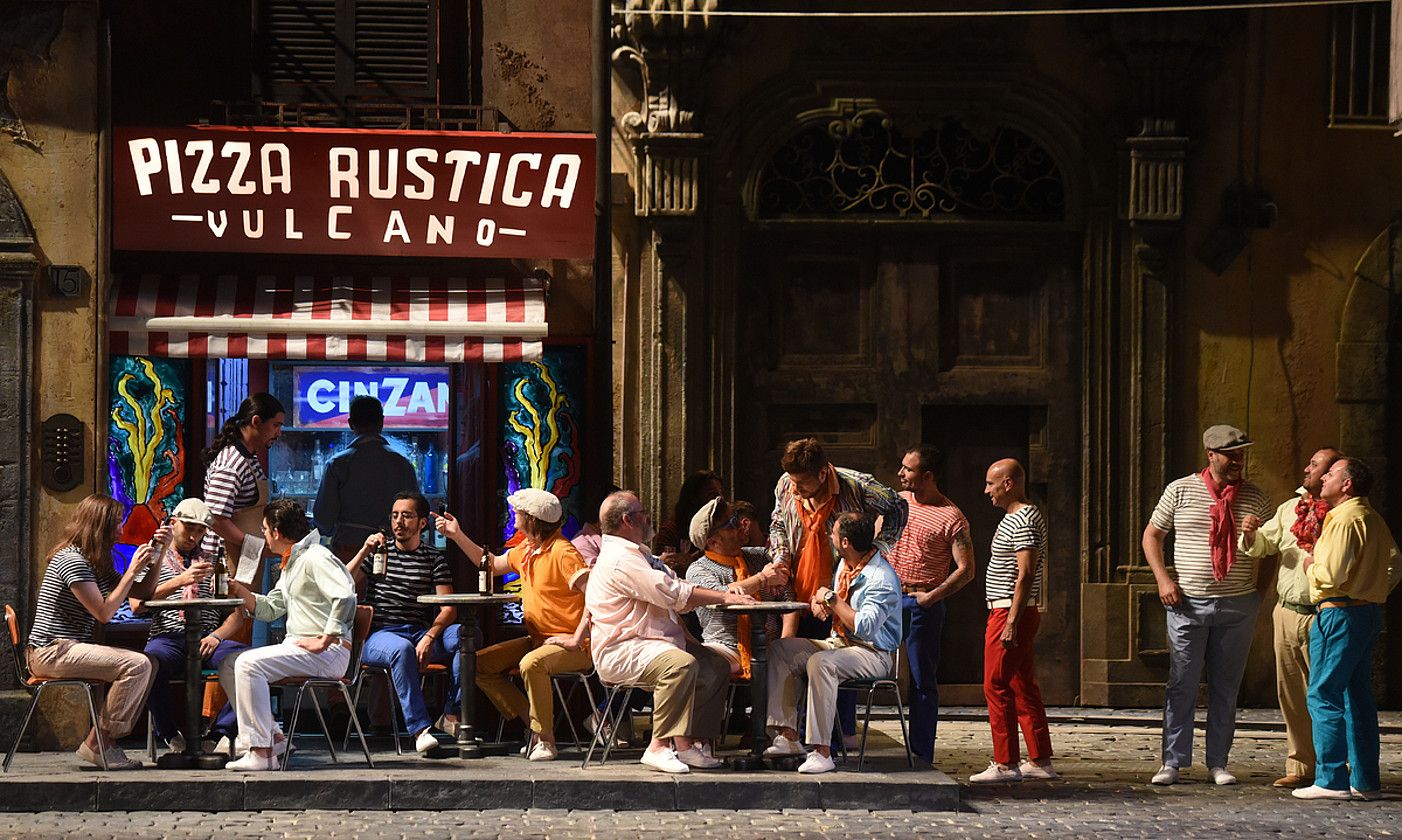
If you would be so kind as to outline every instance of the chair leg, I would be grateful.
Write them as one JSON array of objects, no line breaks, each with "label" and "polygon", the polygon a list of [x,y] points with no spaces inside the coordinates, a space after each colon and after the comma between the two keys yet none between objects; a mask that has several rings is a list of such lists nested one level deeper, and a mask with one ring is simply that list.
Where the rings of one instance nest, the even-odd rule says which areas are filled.
[{"label": "chair leg", "polygon": [[156,748],[154,728],[154,717],[148,708],[147,717],[147,749],[149,757],[152,762],[156,762]]},{"label": "chair leg", "polygon": [[325,718],[321,708],[315,687],[309,685],[307,690],[312,703],[313,710],[317,716],[323,732],[324,737],[327,743],[333,763],[338,763],[338,759],[334,744],[334,740],[331,735]]},{"label": "chair leg", "polygon": [[[350,712],[351,722],[354,726],[365,758],[370,769],[374,767],[370,752],[358,718],[358,712],[354,706],[349,706]],[[344,698],[349,702],[349,695],[346,687],[342,682],[338,686]],[[398,740],[396,737],[396,745]]]},{"label": "chair leg", "polygon": [[607,730],[611,741],[614,736],[608,724],[611,716],[614,699],[619,689],[618,686],[606,687],[606,693],[605,703],[601,711],[599,724],[595,728],[592,738],[581,765],[581,769],[587,769],[591,761],[595,751]]},{"label": "chair leg", "polygon": [[36,708],[43,689],[41,684],[36,691],[32,694],[32,698],[16,736],[5,757],[2,772],[8,772],[9,767]]},{"label": "chair leg", "polygon": [[[357,674],[353,684],[354,688],[353,699],[349,700],[350,708],[354,709],[358,708],[358,704],[361,696],[366,671],[362,670]],[[349,745],[349,740],[352,729],[351,721],[348,720],[345,732],[343,738],[342,750],[347,752]]]},{"label": "chair leg", "polygon": [[292,742],[300,714],[303,696],[306,689],[306,685],[300,685],[298,689],[293,709],[291,721],[286,733],[287,743],[283,753],[280,769],[285,772],[289,765],[292,752]]},{"label": "chair leg", "polygon": [[[380,672],[383,674],[391,712],[391,734],[394,742],[397,755],[403,755],[400,732],[398,725],[403,713],[398,700],[398,696],[394,686],[392,676],[387,669]],[[414,733],[404,733],[410,735]]]},{"label": "chair leg", "polygon": [[869,730],[871,714],[874,700],[875,688],[873,687],[868,689],[866,706],[859,749],[859,755],[858,772],[862,772],[864,766],[865,752]]},{"label": "chair leg", "polygon": [[718,741],[723,743],[728,732],[728,724],[731,716],[738,684],[732,681],[729,686]]},{"label": "chair leg", "polygon": [[616,714],[613,722],[609,729],[609,736],[606,741],[603,755],[601,759],[601,764],[606,764],[612,749],[617,739],[616,734],[625,714],[629,716],[631,729],[631,698],[634,690],[632,686],[623,689],[621,709]]},{"label": "chair leg", "polygon": [[95,735],[97,741],[101,765],[104,772],[109,770],[106,753],[106,746],[99,723],[97,711],[97,706],[94,695],[94,686],[85,683],[86,690],[85,694]]},{"label": "chair leg", "polygon": [[556,717],[556,723],[562,714],[571,734],[573,748],[577,748],[581,742],[578,731],[569,712],[569,701],[577,688],[577,684],[572,682],[568,694],[561,688],[558,680],[551,678],[552,688],[559,702]]},{"label": "chair leg", "polygon": [[899,685],[895,685],[895,692],[897,701],[898,719],[900,723],[903,744],[905,749],[909,769],[914,769],[913,756],[909,742],[909,738],[905,716],[903,698],[900,691]]}]

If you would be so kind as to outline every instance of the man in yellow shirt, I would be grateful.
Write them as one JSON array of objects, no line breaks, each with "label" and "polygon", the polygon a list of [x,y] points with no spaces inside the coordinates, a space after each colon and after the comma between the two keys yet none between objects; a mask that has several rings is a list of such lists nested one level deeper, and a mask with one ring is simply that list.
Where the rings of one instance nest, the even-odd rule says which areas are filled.
[{"label": "man in yellow shirt", "polygon": [[1372,472],[1360,459],[1345,457],[1336,461],[1323,478],[1321,497],[1331,506],[1306,570],[1318,614],[1311,634],[1311,654],[1308,702],[1312,722],[1316,757],[1315,785],[1294,790],[1293,797],[1304,799],[1373,799],[1380,794],[1379,752],[1380,744],[1376,702],[1371,689],[1372,652],[1382,626],[1382,608],[1400,570],[1398,547],[1384,519],[1369,506],[1366,497],[1373,484]]}]

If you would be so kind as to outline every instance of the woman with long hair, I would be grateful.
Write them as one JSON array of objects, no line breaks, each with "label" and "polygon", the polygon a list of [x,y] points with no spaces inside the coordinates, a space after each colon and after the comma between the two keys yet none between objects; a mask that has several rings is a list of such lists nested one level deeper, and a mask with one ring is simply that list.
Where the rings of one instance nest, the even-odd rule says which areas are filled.
[{"label": "woman with long hair", "polygon": [[[155,673],[150,659],[144,653],[94,644],[96,622],[108,623],[128,596],[147,599],[153,594],[158,575],[147,575],[137,583],[156,553],[149,542],[138,549],[124,573],[117,575],[112,554],[125,513],[122,505],[110,496],[94,493],[82,501],[52,551],[38,591],[36,614],[26,649],[27,662],[33,675],[49,679],[74,678],[98,680],[111,684],[99,714],[98,727],[90,731],[75,753],[81,760],[102,767],[104,752],[108,769],[133,769],[142,766],[117,747],[117,740],[131,732],[146,703]],[[153,542],[163,545],[168,535],[166,525],[156,531]]]},{"label": "woman with long hair", "polygon": [[691,544],[686,533],[692,518],[707,502],[724,494],[724,483],[719,474],[711,470],[698,470],[687,476],[680,488],[672,516],[659,527],[653,543],[654,552],[662,556],[663,560],[682,576],[691,562],[702,553],[702,548]]},{"label": "woman with long hair", "polygon": [[245,535],[261,536],[263,512],[269,498],[267,476],[258,457],[279,437],[284,423],[285,412],[281,403],[269,393],[253,393],[243,401],[237,413],[226,421],[212,444],[202,455],[207,467],[203,497],[211,515],[211,523],[202,548],[211,555],[216,551],[221,539],[226,547],[231,573],[237,563]]}]

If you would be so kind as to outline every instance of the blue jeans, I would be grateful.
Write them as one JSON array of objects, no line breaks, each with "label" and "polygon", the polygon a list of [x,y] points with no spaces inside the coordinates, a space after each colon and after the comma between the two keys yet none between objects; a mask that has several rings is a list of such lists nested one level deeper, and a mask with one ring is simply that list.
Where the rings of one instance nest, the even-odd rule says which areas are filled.
[{"label": "blue jeans", "polygon": [[1184,596],[1180,605],[1165,610],[1170,662],[1164,709],[1162,752],[1164,765],[1182,769],[1191,766],[1195,708],[1198,690],[1205,667],[1207,674],[1209,701],[1207,718],[1206,761],[1208,767],[1226,767],[1235,731],[1236,703],[1254,631],[1254,622],[1262,599],[1255,592],[1238,596],[1213,598]]},{"label": "blue jeans", "polygon": [[902,601],[910,630],[906,642],[907,658],[910,672],[909,703],[909,736],[912,753],[932,764],[939,712],[939,696],[937,676],[946,611],[946,604],[942,600],[926,608],[919,607],[914,595],[904,595]]},{"label": "blue jeans", "polygon": [[1332,790],[1345,791],[1350,787],[1367,792],[1380,790],[1379,752],[1380,748],[1377,708],[1371,685],[1372,652],[1383,623],[1382,605],[1367,604],[1358,606],[1320,609],[1310,633],[1310,670],[1307,703],[1313,727],[1313,737],[1316,754],[1315,784]]},{"label": "blue jeans", "polygon": [[[375,630],[365,641],[362,664],[388,669],[404,718],[406,731],[414,736],[429,728],[433,722],[429,716],[420,683],[421,676],[416,655],[416,646],[429,628],[410,625],[394,625]],[[459,705],[460,676],[460,663],[456,654],[461,631],[459,625],[453,624],[445,628],[441,637],[434,640],[430,654],[430,661],[438,663],[451,662],[451,676],[449,692],[444,705],[444,713],[455,713]]]},{"label": "blue jeans", "polygon": [[[151,692],[148,697],[148,708],[153,717],[155,734],[167,742],[180,731],[167,689],[167,682],[185,677],[186,659],[185,638],[183,632],[158,635],[149,639],[143,651],[156,660],[156,671]],[[236,714],[227,701],[210,724],[209,735],[217,738],[227,736],[232,740],[237,733]],[[223,640],[205,662],[207,667],[217,669],[222,661],[231,654],[248,649],[247,645],[233,640]]]}]

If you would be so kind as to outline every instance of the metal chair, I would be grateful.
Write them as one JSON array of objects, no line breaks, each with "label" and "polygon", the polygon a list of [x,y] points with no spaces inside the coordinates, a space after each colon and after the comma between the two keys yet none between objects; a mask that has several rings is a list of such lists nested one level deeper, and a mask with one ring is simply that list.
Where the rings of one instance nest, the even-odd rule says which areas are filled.
[{"label": "metal chair", "polygon": [[95,690],[107,684],[103,681],[74,678],[47,679],[35,676],[30,672],[25,659],[16,614],[12,606],[7,604],[4,609],[8,645],[15,665],[18,682],[31,692],[31,700],[19,730],[4,760],[2,772],[7,772],[44,690],[52,686],[78,686],[84,689],[91,720],[98,742],[99,757],[104,771],[108,770],[106,755],[106,748],[98,722],[97,705]]},{"label": "metal chair", "polygon": [[[910,630],[909,613],[902,609],[902,639],[894,654],[891,676],[880,678],[843,680],[838,687],[838,691],[866,692],[866,707],[862,727],[862,735],[859,747],[858,773],[863,770],[866,746],[875,692],[886,688],[896,694],[896,706],[902,734],[902,743],[904,747],[908,764],[911,769],[915,767],[909,743],[908,731],[904,713],[904,702],[899,683],[900,667],[902,651]],[[839,738],[839,750],[842,756],[846,758],[846,751]]]},{"label": "metal chair", "polygon": [[[147,708],[147,750],[150,760],[154,762],[157,757],[157,747],[154,726],[154,717],[149,707],[149,698]],[[218,672],[214,669],[203,669],[201,673],[201,679],[203,683],[217,682]],[[168,680],[164,687],[184,684],[184,679]],[[153,686],[152,691],[159,690],[158,687]]]},{"label": "metal chair", "polygon": [[[634,690],[652,691],[655,686],[633,683],[623,683],[612,685],[601,681],[607,693],[602,711],[602,723],[596,727],[580,769],[587,769],[601,740],[607,737],[600,763],[605,765],[616,740],[615,734],[625,715],[629,718],[631,728],[632,720],[631,697]],[[621,691],[621,702],[617,702]]]},{"label": "metal chair", "polygon": [[[369,606],[356,606],[353,626],[351,659],[346,671],[340,678],[297,677],[274,681],[273,686],[298,689],[290,723],[286,731],[289,739],[294,736],[304,696],[310,695],[313,708],[318,718],[333,762],[338,760],[330,730],[316,695],[316,688],[338,689],[347,705],[351,723],[356,731],[368,767],[374,769],[373,761],[355,707],[352,703],[348,687],[355,682],[360,672],[360,661],[365,641],[368,636],[374,610]],[[285,771],[289,765],[292,751],[290,742],[282,757],[280,770]]]},{"label": "metal chair", "polygon": [[[591,709],[597,709],[590,681],[596,674],[592,668],[586,671],[565,672],[551,675],[551,684],[557,700],[554,725],[558,725],[559,719],[563,717],[571,733],[571,748],[582,749],[584,744],[577,727],[568,710],[569,704],[582,684]],[[499,715],[499,720],[496,738],[497,742],[501,742],[504,732],[506,721],[505,717]],[[565,693],[560,684],[564,681],[571,681],[569,691]],[[512,669],[507,675],[520,678],[519,669]]]},{"label": "metal chair", "polygon": [[[358,705],[367,677],[378,677],[382,679],[389,698],[391,732],[397,756],[403,754],[401,739],[401,731],[398,724],[403,715],[403,710],[399,702],[390,670],[385,667],[365,664],[362,662],[354,684],[353,703]],[[422,691],[429,677],[438,677],[450,673],[450,666],[439,663],[429,663],[420,671],[420,686]],[[343,740],[342,750],[347,750],[351,733],[351,725],[348,720]]]}]

